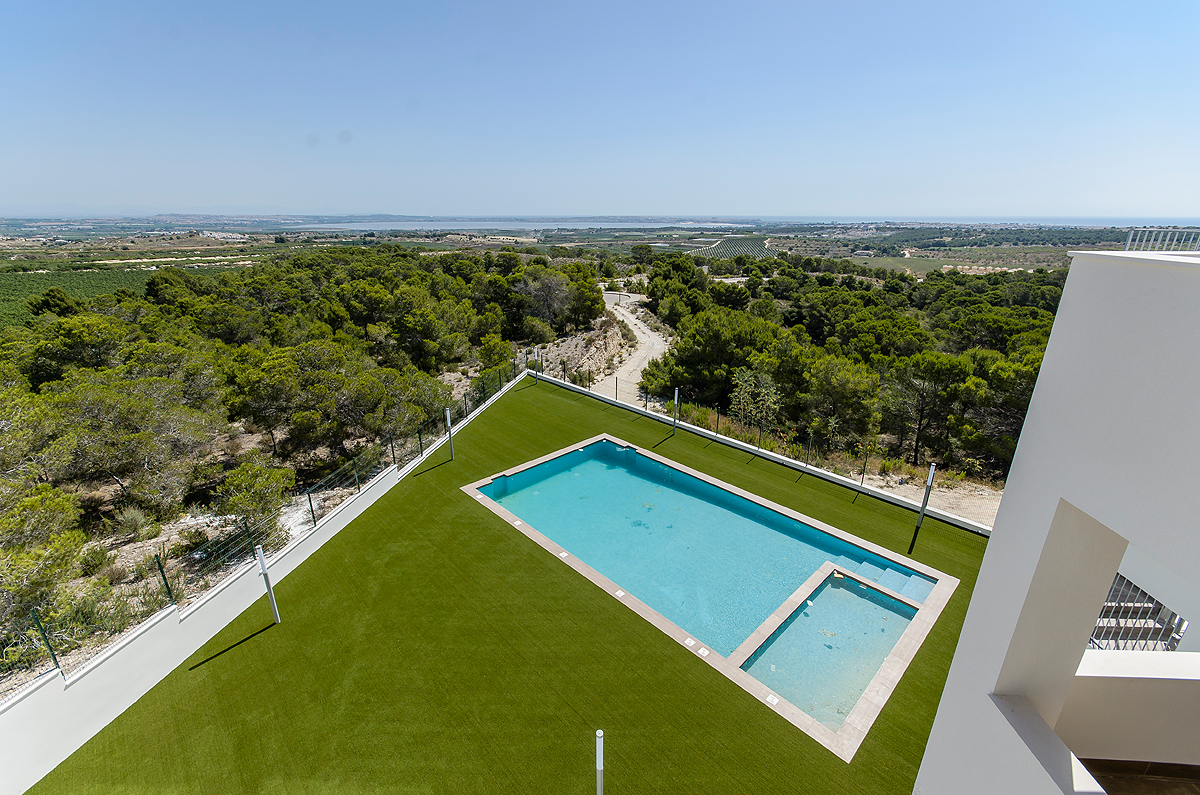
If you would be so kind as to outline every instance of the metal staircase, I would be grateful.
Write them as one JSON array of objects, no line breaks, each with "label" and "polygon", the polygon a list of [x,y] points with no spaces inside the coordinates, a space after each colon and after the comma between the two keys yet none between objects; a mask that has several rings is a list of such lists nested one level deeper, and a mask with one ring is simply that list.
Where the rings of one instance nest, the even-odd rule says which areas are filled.
[{"label": "metal staircase", "polygon": [[1172,611],[1118,572],[1089,642],[1089,649],[1172,651],[1176,649],[1188,625],[1188,621]]}]

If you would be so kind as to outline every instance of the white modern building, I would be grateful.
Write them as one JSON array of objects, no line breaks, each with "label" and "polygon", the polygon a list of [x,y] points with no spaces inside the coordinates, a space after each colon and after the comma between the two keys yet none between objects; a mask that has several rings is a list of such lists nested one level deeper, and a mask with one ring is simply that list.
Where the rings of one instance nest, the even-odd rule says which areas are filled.
[{"label": "white modern building", "polygon": [[1200,623],[1187,632],[1184,619],[1200,622],[1200,251],[1076,252],[1011,471],[914,790],[920,794],[1104,792],[1077,759],[1120,760],[1200,765]]}]

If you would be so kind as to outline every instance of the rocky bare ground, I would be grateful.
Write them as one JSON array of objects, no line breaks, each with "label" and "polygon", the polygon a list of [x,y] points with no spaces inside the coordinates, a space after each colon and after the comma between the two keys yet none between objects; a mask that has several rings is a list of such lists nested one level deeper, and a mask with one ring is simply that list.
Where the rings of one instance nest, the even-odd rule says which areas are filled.
[{"label": "rocky bare ground", "polygon": [[561,378],[573,373],[590,371],[594,381],[610,374],[637,349],[637,343],[626,340],[616,316],[610,313],[600,323],[600,328],[562,338],[548,345],[541,346],[541,354],[545,373]]}]

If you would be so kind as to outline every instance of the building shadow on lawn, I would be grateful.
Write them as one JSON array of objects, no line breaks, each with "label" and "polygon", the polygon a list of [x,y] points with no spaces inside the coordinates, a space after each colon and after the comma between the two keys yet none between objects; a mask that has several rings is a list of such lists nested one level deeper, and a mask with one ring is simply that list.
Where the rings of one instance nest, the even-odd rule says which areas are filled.
[{"label": "building shadow on lawn", "polygon": [[197,663],[189,668],[190,672],[239,646],[251,640],[255,637],[265,632],[275,626],[274,621],[229,646]]}]

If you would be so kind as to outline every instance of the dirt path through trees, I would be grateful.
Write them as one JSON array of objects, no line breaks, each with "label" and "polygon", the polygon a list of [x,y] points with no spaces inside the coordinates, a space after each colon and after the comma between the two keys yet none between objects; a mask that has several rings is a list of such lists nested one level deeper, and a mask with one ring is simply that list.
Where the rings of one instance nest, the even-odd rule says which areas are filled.
[{"label": "dirt path through trees", "polygon": [[597,381],[592,390],[605,396],[614,396],[614,389],[618,399],[629,403],[640,404],[642,400],[638,387],[642,371],[649,361],[664,354],[668,346],[667,340],[636,317],[631,308],[637,305],[632,303],[630,294],[606,292],[604,296],[609,309],[630,326],[637,338],[637,347],[613,374]]}]

